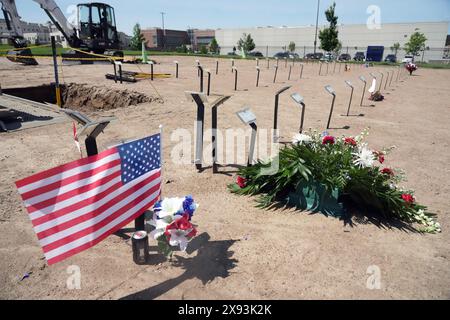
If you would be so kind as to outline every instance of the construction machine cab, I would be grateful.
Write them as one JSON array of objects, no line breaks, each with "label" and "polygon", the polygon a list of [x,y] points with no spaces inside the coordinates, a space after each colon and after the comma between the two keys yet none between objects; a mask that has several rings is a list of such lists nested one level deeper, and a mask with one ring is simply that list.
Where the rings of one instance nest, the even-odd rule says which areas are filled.
[{"label": "construction machine cab", "polygon": [[114,9],[109,5],[102,3],[87,3],[85,4],[79,4],[78,7],[79,37],[87,47],[89,51],[101,54],[108,50],[118,50],[120,47],[120,42],[117,30]]}]

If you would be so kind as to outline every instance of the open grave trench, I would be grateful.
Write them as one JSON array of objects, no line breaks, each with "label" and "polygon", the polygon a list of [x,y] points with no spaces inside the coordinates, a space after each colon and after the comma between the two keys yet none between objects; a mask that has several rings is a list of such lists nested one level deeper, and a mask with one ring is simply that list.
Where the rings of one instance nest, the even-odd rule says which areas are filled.
[{"label": "open grave trench", "polygon": [[[29,87],[2,89],[3,96],[0,95],[0,118],[3,124],[0,131],[24,129],[28,127],[21,124],[36,121],[40,121],[39,126],[47,124],[53,124],[52,120],[58,116],[58,110],[53,110],[53,116],[51,107],[46,108],[46,105],[55,105],[57,101],[56,98],[56,92],[54,84]],[[144,103],[161,102],[160,98],[129,90],[118,90],[103,86],[95,86],[84,84],[69,83],[60,86],[61,90],[62,106],[64,108],[80,111],[85,113],[98,112],[138,105]]]}]

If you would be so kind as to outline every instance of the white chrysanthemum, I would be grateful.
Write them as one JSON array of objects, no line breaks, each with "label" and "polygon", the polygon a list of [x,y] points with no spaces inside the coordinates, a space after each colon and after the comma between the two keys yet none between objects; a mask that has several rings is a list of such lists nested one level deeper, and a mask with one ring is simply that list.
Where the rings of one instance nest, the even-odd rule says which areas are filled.
[{"label": "white chrysanthemum", "polygon": [[311,136],[303,134],[297,134],[293,137],[293,141],[291,141],[295,144],[301,144],[299,145],[307,144],[311,143],[313,140]]},{"label": "white chrysanthemum", "polygon": [[365,146],[359,149],[358,153],[353,153],[356,157],[355,161],[354,159],[354,164],[360,167],[372,167],[375,161],[374,153]]}]

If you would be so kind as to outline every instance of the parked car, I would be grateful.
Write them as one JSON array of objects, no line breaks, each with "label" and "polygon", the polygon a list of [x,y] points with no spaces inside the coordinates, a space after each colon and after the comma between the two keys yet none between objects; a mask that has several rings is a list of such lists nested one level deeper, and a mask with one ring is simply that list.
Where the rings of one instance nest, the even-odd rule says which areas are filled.
[{"label": "parked car", "polygon": [[384,60],[385,62],[396,63],[397,61],[397,57],[393,54],[389,54],[389,56],[388,54]]},{"label": "parked car", "polygon": [[332,53],[325,53],[325,55],[323,55],[323,57],[319,60],[328,61],[332,61],[336,59],[335,55]]},{"label": "parked car", "polygon": [[306,53],[305,59],[312,59],[319,60],[323,58],[323,53],[308,53],[307,55]]},{"label": "parked car", "polygon": [[248,52],[248,56],[253,57],[264,57],[262,53],[258,51],[254,51],[249,53]]},{"label": "parked car", "polygon": [[365,61],[366,57],[365,58],[365,53],[363,52],[356,52],[355,57],[354,55],[354,60],[357,61]]},{"label": "parked car", "polygon": [[289,58],[289,52],[278,52],[278,53],[274,55],[274,58],[284,59],[285,58]]},{"label": "parked car", "polygon": [[413,63],[414,61],[414,56],[412,55],[405,55],[405,57],[402,61],[402,63]]},{"label": "parked car", "polygon": [[296,53],[289,53],[289,58],[292,59],[299,59],[300,58],[298,54]]},{"label": "parked car", "polygon": [[351,59],[351,55],[346,53],[345,54],[341,54],[338,59],[340,61],[350,61]]}]

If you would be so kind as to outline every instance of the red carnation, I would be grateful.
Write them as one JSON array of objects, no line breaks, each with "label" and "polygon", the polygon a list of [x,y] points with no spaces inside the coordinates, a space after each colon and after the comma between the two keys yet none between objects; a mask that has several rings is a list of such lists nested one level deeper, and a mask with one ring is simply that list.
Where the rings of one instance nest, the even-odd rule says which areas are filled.
[{"label": "red carnation", "polygon": [[385,168],[381,170],[381,173],[389,176],[394,176],[394,171],[392,169],[388,168]]},{"label": "red carnation", "polygon": [[332,136],[325,136],[323,139],[323,145],[331,144],[331,145],[335,144],[335,138]]},{"label": "red carnation", "polygon": [[237,179],[237,184],[241,189],[246,187],[247,185],[247,180],[244,178],[240,176],[238,176]]},{"label": "red carnation", "polygon": [[352,138],[348,137],[350,138],[345,138],[344,142],[346,145],[357,146],[357,143],[354,138]]},{"label": "red carnation", "polygon": [[406,203],[410,205],[414,203],[415,201],[414,197],[412,195],[408,194],[404,194],[403,193],[402,198]]}]

